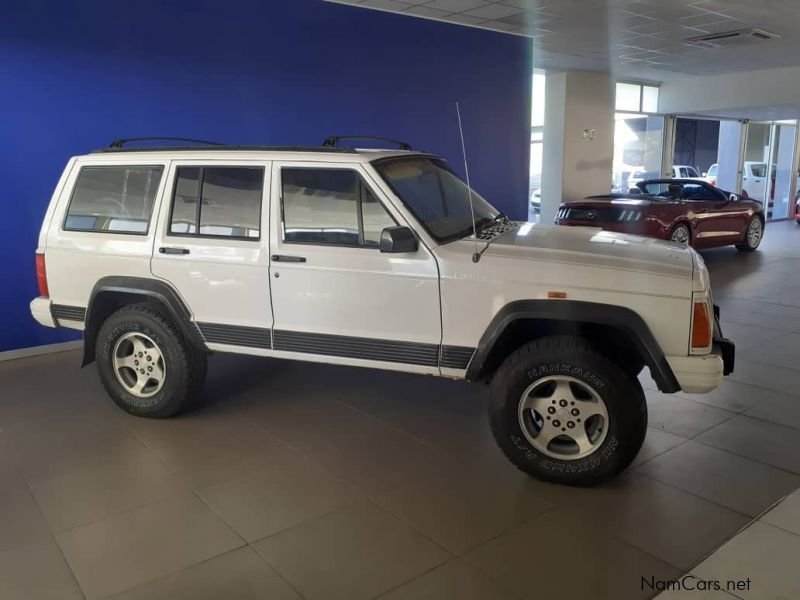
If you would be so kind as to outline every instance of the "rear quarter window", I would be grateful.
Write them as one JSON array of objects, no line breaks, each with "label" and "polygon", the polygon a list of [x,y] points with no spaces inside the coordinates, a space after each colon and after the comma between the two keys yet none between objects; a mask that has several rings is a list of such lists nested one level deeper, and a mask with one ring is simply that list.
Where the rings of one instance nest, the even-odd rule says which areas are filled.
[{"label": "rear quarter window", "polygon": [[63,229],[69,231],[102,232],[147,235],[154,202],[163,172],[163,166],[115,166],[85,166],[81,168],[72,193],[64,222]]}]

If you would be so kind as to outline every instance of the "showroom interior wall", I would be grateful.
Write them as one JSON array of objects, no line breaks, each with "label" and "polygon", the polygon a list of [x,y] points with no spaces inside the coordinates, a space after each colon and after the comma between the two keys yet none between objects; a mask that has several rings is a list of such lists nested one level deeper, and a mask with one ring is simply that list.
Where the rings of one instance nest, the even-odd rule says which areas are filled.
[{"label": "showroom interior wall", "polygon": [[27,301],[37,295],[33,259],[40,224],[54,186],[68,157],[106,145],[115,137],[167,135],[194,137],[233,143],[318,145],[325,136],[336,134],[374,134],[406,140],[414,146],[446,156],[459,172],[463,171],[454,102],[460,103],[473,186],[512,218],[527,217],[530,124],[531,44],[528,38],[311,0],[161,2],[149,0],[132,3],[100,2],[62,3],[54,0],[4,5],[0,22],[0,156],[3,166],[3,217],[0,221],[0,256],[4,281],[0,291],[0,351],[75,339],[71,334],[38,326],[28,312]]}]

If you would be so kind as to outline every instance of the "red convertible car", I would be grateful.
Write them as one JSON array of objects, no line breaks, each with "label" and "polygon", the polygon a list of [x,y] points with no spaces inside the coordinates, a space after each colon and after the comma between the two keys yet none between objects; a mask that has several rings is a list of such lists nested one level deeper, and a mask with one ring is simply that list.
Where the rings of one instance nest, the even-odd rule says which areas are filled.
[{"label": "red convertible car", "polygon": [[606,230],[648,236],[703,248],[734,244],[740,251],[753,251],[759,246],[764,232],[764,210],[761,202],[724,191],[704,181],[685,179],[656,179],[636,183],[640,193],[616,194],[589,197],[584,200],[561,203],[554,223],[561,225],[597,227]]}]

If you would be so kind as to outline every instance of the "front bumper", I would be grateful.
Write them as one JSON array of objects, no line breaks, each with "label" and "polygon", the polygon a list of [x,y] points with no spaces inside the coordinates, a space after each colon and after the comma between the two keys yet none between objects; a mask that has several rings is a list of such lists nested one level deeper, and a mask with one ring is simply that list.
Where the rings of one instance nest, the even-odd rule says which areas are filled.
[{"label": "front bumper", "polygon": [[719,322],[719,307],[715,305],[714,310],[715,321],[714,326],[712,352],[705,355],[667,356],[666,358],[679,384],[682,391],[689,393],[708,393],[720,385],[724,376],[733,372],[735,359],[735,344],[723,336]]}]

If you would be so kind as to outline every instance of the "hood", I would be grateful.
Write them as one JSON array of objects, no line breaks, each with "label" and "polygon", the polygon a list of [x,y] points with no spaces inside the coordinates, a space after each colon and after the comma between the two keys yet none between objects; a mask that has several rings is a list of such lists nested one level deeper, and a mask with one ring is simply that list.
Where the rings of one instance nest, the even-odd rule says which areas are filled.
[{"label": "hood", "polygon": [[531,223],[525,223],[497,236],[484,254],[488,256],[528,259],[553,262],[578,263],[582,265],[653,273],[663,275],[691,278],[694,266],[693,256],[694,252],[690,247],[646,237],[605,231],[598,228],[539,225]]}]

